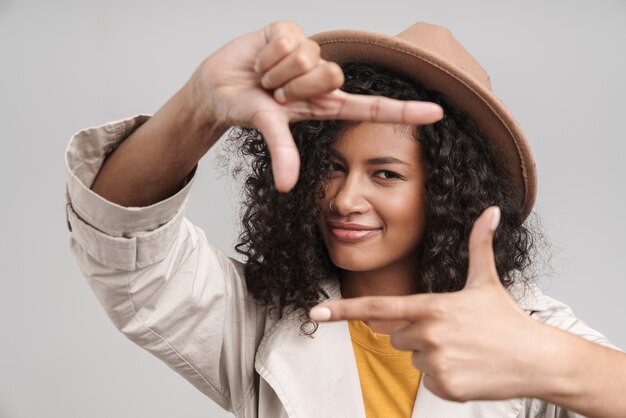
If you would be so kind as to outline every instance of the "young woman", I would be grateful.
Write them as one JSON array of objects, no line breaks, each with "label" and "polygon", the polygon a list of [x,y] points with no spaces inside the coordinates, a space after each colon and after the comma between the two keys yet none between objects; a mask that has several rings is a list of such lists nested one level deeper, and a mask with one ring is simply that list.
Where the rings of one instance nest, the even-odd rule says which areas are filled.
[{"label": "young woman", "polygon": [[[408,345],[401,351],[392,345],[389,335],[414,325],[413,311],[397,311],[393,317],[378,314],[343,322],[316,322],[310,318],[311,308],[323,300],[372,296],[397,296],[460,291],[488,271],[508,291],[518,322],[499,321],[499,329],[525,349],[535,344],[525,330],[535,321],[559,327],[608,346],[607,339],[575,318],[568,307],[541,294],[528,278],[533,238],[524,223],[534,204],[535,176],[533,160],[522,132],[511,115],[490,91],[486,74],[445,28],[416,23],[397,37],[354,31],[337,31],[306,38],[294,22],[278,22],[234,40],[203,61],[186,85],[151,118],[141,116],[78,132],[68,146],[68,216],[73,254],[112,321],[129,338],[163,360],[221,406],[240,417],[474,416],[479,417],[576,416],[562,407],[515,392],[514,399],[459,404],[443,400],[428,389],[437,387],[411,365],[412,353],[425,348]],[[238,251],[246,257],[245,264],[229,258],[209,243],[204,233],[184,218],[184,208],[199,159],[233,125],[232,140],[249,159],[251,171],[245,182],[246,206]],[[469,246],[472,231],[472,242],[488,244],[487,261],[476,263],[477,246]],[[484,357],[476,367],[490,377],[500,372]],[[502,394],[479,393],[479,399],[503,399]],[[312,317],[318,321],[342,317],[337,309],[332,315]],[[445,334],[462,336],[466,330],[448,327]],[[430,304],[427,311],[436,316],[443,305]],[[485,305],[485,316],[493,320],[495,312]],[[374,303],[372,313],[385,308],[385,303]]]}]

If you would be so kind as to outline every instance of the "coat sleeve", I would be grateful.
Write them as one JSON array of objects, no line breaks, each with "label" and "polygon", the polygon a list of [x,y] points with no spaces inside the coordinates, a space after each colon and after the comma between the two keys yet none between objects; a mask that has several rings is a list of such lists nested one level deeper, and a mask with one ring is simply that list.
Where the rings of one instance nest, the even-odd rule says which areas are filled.
[{"label": "coat sleeve", "polygon": [[71,251],[87,281],[115,327],[131,340],[159,358],[226,410],[237,412],[252,396],[254,389],[254,357],[265,327],[266,312],[250,300],[245,283],[242,264],[228,257],[208,242],[204,232],[183,216],[196,169],[191,173],[184,187],[173,196],[147,207],[124,207],[110,202],[93,192],[90,188],[107,154],[146,120],[148,116],[138,116],[78,132],[71,138],[66,151],[67,182],[66,209]]},{"label": "coat sleeve", "polygon": [[[541,295],[546,304],[546,308],[533,313],[532,317],[544,323],[567,331],[582,337],[595,343],[622,351],[614,345],[602,334],[588,325],[582,320],[577,317],[569,306],[546,295]],[[525,407],[518,417],[549,418],[584,418],[583,416],[557,405],[548,403],[544,401],[536,399],[525,399]]]}]

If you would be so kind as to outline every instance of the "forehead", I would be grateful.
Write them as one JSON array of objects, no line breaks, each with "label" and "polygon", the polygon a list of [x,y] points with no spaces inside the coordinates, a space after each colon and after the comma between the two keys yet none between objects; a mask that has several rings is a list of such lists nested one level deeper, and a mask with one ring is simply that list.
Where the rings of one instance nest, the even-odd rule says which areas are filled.
[{"label": "forehead", "polygon": [[415,136],[415,126],[403,124],[390,124],[367,122],[363,122],[347,127],[330,147],[346,158],[355,157],[366,157],[370,158],[374,156],[386,155],[395,156],[404,160],[416,161],[419,157],[420,146]]}]

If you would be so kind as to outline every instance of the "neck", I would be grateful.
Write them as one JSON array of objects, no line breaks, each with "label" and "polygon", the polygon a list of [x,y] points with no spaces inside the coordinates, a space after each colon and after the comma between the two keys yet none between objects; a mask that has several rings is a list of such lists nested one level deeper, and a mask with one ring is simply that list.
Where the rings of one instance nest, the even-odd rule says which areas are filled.
[{"label": "neck", "polygon": [[[414,263],[399,263],[377,270],[364,272],[343,270],[340,275],[340,279],[341,293],[343,298],[348,298],[368,296],[403,296],[421,292],[416,280],[417,268]],[[381,334],[390,334],[395,330],[403,326],[408,325],[408,321],[399,320],[397,321],[382,321],[366,320],[365,323],[373,332]]]},{"label": "neck", "polygon": [[381,269],[370,271],[354,271],[342,270],[340,277],[340,282],[342,297],[347,298],[367,296],[399,296],[419,293],[420,290],[416,280],[417,272],[417,266],[413,263],[410,264],[405,262],[391,265]]}]

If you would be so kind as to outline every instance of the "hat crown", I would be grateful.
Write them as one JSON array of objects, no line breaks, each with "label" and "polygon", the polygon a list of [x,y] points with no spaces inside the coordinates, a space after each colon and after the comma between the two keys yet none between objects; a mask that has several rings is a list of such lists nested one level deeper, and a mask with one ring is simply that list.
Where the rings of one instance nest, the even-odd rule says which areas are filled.
[{"label": "hat crown", "polygon": [[497,171],[510,182],[512,195],[519,203],[520,208],[519,223],[523,222],[531,212],[536,198],[536,168],[529,145],[521,128],[511,113],[492,91],[487,73],[471,54],[457,41],[449,30],[440,26],[418,21],[396,36],[357,30],[336,30],[319,33],[310,37],[320,45],[322,58],[339,63],[360,63],[390,69],[396,74],[409,78],[429,90],[444,95],[448,106],[466,114],[488,142]]},{"label": "hat crown", "polygon": [[412,44],[434,55],[438,56],[443,60],[453,64],[465,71],[486,88],[491,90],[491,86],[488,74],[486,72],[474,57],[459,43],[448,29],[440,26],[424,22],[418,22],[398,34],[396,37]]}]

